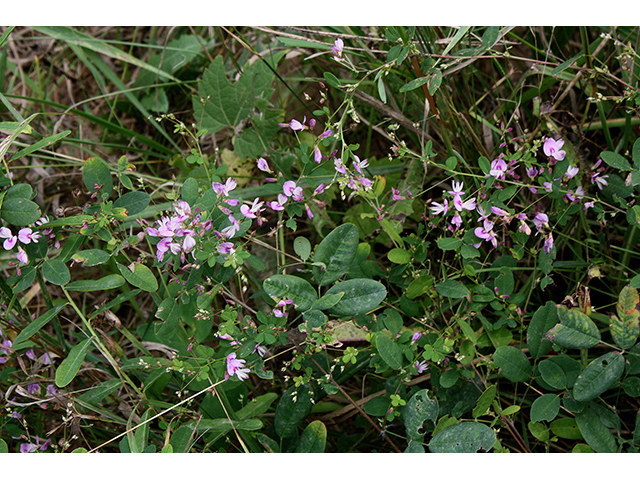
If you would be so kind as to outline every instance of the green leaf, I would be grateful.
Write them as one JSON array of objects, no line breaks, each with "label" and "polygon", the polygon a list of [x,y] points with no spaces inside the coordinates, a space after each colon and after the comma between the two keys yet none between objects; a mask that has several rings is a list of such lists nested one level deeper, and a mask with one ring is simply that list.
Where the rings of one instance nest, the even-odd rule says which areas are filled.
[{"label": "green leaf", "polygon": [[327,430],[325,425],[320,420],[314,420],[304,430],[298,442],[296,449],[296,453],[324,453],[326,444]]},{"label": "green leaf", "polygon": [[446,251],[451,250],[455,250],[462,245],[462,240],[458,238],[444,237],[446,238],[441,238],[437,241],[438,247],[442,250]]},{"label": "green leaf", "polygon": [[335,88],[340,88],[341,86],[340,82],[336,76],[331,73],[327,71],[326,70],[323,74],[324,79],[326,80],[329,85]]},{"label": "green leaf", "polygon": [[116,274],[112,274],[97,280],[83,280],[70,283],[64,287],[70,291],[80,291],[84,292],[106,290],[121,287],[125,282],[123,277]]},{"label": "green leaf", "polygon": [[600,155],[603,161],[612,167],[619,170],[631,170],[631,166],[625,158],[618,154],[614,152],[607,151],[603,151]]},{"label": "green leaf", "polygon": [[337,294],[326,294],[314,302],[311,307],[312,309],[321,310],[325,310],[331,308],[337,304],[341,299],[345,295],[341,292]]},{"label": "green leaf", "polygon": [[1,439],[0,440],[0,453],[8,453],[8,446],[5,440]]},{"label": "green leaf", "polygon": [[546,359],[541,361],[538,367],[543,381],[553,388],[561,390],[567,388],[567,381],[566,376],[562,368],[550,359]]},{"label": "green leaf", "polygon": [[318,246],[314,257],[314,261],[325,265],[325,270],[318,266],[313,265],[313,273],[315,280],[320,286],[329,285],[344,275],[349,269],[354,259],[357,252],[359,239],[357,227],[353,224],[347,223],[338,227],[326,236]]},{"label": "green leaf", "polygon": [[409,252],[403,249],[399,248],[393,248],[388,252],[387,256],[390,261],[397,264],[408,264],[411,260],[411,256]]},{"label": "green leaf", "polygon": [[534,314],[529,324],[527,331],[527,344],[531,357],[536,359],[548,353],[552,347],[552,343],[543,336],[558,323],[558,312],[554,302],[548,301],[545,305],[538,308]]},{"label": "green leaf", "polygon": [[288,275],[274,275],[264,281],[263,287],[266,293],[273,298],[280,299],[286,298],[292,300],[298,311],[305,311],[311,308],[312,304],[317,300],[317,294],[313,287],[305,280],[299,277]]},{"label": "green leaf", "polygon": [[198,182],[195,178],[189,177],[184,182],[181,189],[181,199],[186,202],[191,206],[193,206],[198,198],[199,192],[199,186]]},{"label": "green leaf", "polygon": [[106,263],[110,259],[110,254],[103,250],[97,249],[87,249],[73,254],[71,258],[76,262],[81,263],[86,267],[94,266]]},{"label": "green leaf", "polygon": [[477,418],[486,414],[488,410],[492,404],[496,396],[497,388],[494,384],[486,389],[478,399],[476,405],[473,410],[472,413],[473,418]]},{"label": "green leaf", "polygon": [[69,282],[71,277],[70,272],[66,265],[58,259],[48,259],[43,264],[42,269],[42,273],[45,279],[51,283],[57,285],[64,285]]},{"label": "green leaf", "polygon": [[97,192],[95,186],[101,187],[100,190],[100,194],[103,200],[108,199],[113,188],[113,181],[109,169],[105,163],[100,159],[92,157],[86,160],[83,169],[82,175],[85,186],[89,192],[93,193]]},{"label": "green leaf", "polygon": [[424,432],[420,432],[426,420],[437,421],[439,408],[437,399],[434,397],[433,399],[429,398],[428,389],[423,389],[414,394],[407,403],[404,412],[404,421],[407,434],[411,439],[422,440],[424,436]]},{"label": "green leaf", "polygon": [[233,429],[239,430],[254,431],[259,430],[263,427],[263,423],[259,420],[255,418],[233,422],[226,418],[217,418],[213,419],[201,419],[197,421],[188,422],[184,426],[201,433],[209,432],[219,434],[220,437]]},{"label": "green leaf", "polygon": [[489,452],[496,442],[496,434],[491,428],[481,423],[469,422],[462,422],[450,426],[437,433],[431,440],[429,444],[430,451],[434,453],[474,453],[481,449]]},{"label": "green leaf", "polygon": [[635,141],[632,148],[632,156],[634,164],[636,168],[640,168],[640,138],[639,138],[635,140]]},{"label": "green leaf", "polygon": [[319,310],[312,309],[304,312],[303,317],[304,322],[311,328],[318,328],[325,324],[328,318],[323,312]]},{"label": "green leaf", "polygon": [[119,208],[126,208],[128,216],[133,216],[141,212],[149,205],[151,197],[147,193],[139,191],[135,191],[126,193],[120,197],[114,202],[113,206]]},{"label": "green leaf", "polygon": [[305,262],[309,257],[311,252],[311,247],[310,243],[308,239],[304,237],[296,237],[293,245],[295,253]]},{"label": "green leaf", "polygon": [[398,370],[402,368],[402,360],[403,356],[400,347],[394,342],[382,333],[377,333],[375,337],[376,339],[376,347],[382,359],[391,369]]},{"label": "green leaf", "polygon": [[587,349],[592,347],[599,343],[601,339],[600,333],[594,322],[585,314],[577,309],[568,309],[563,305],[557,306],[559,318],[561,323],[552,328],[547,334],[551,341],[556,344],[565,348],[576,349]]},{"label": "green leaf", "polygon": [[84,402],[94,405],[98,405],[102,400],[122,386],[122,380],[118,379],[112,379],[101,383],[88,391],[78,396],[77,401]]},{"label": "green leaf", "polygon": [[88,350],[91,346],[92,342],[90,338],[81,342],[72,348],[66,358],[61,363],[56,370],[55,377],[55,382],[57,387],[62,388],[68,385],[76,376],[83,362]]},{"label": "green leaf", "polygon": [[573,391],[574,399],[580,401],[589,401],[599,396],[618,382],[623,372],[625,364],[623,356],[617,352],[611,352],[601,356],[592,362],[585,368],[576,381]]},{"label": "green leaf", "polygon": [[116,264],[120,272],[127,281],[132,285],[144,291],[153,292],[157,291],[158,287],[157,281],[152,271],[146,266],[140,263],[134,263],[134,270],[133,272],[128,268],[118,263]]},{"label": "green leaf", "polygon": [[46,312],[28,324],[16,337],[13,342],[13,349],[20,349],[19,343],[28,340],[42,328],[66,306],[67,302],[63,303]]},{"label": "green leaf", "polygon": [[614,315],[611,316],[611,323],[610,327],[612,336],[616,344],[621,348],[627,350],[633,347],[640,333],[640,323],[639,325],[640,312],[636,309],[640,302],[640,298],[636,289],[629,286],[625,286],[619,295],[617,305],[616,305],[618,316]]},{"label": "green leaf", "polygon": [[501,346],[495,351],[493,359],[497,367],[501,368],[502,375],[503,375],[512,382],[519,382],[526,381],[531,377],[532,367],[526,355],[519,348],[508,346]]},{"label": "green leaf", "polygon": [[15,226],[24,226],[33,223],[41,217],[41,212],[39,206],[31,200],[24,198],[5,198],[1,205],[0,217],[8,223]]},{"label": "green leaf", "polygon": [[531,407],[531,421],[536,422],[545,421],[550,422],[554,420],[559,413],[560,405],[560,398],[554,394],[545,394],[535,400]]},{"label": "green leaf", "polygon": [[595,452],[602,453],[616,453],[618,449],[616,441],[610,430],[602,422],[598,414],[591,409],[588,405],[582,412],[575,414],[575,420],[582,435],[587,443]]},{"label": "green leaf", "polygon": [[23,267],[21,274],[18,278],[18,280],[12,288],[12,293],[17,294],[22,292],[28,288],[32,285],[35,279],[36,275],[36,271],[34,267]]},{"label": "green leaf", "polygon": [[421,296],[428,291],[433,288],[434,278],[430,275],[421,275],[413,280],[405,292],[408,299],[412,299]]},{"label": "green leaf", "polygon": [[466,297],[469,293],[469,291],[465,285],[461,282],[456,280],[447,280],[436,285],[436,291],[441,295],[445,297],[452,298],[462,298]]},{"label": "green leaf", "polygon": [[171,297],[162,301],[156,312],[155,317],[165,321],[159,325],[156,325],[156,335],[160,336],[164,336],[174,331],[179,322],[180,316],[179,306],[175,298]]},{"label": "green leaf", "polygon": [[579,440],[583,438],[582,435],[574,418],[561,418],[553,421],[550,425],[551,430],[553,434],[561,438],[573,440]]},{"label": "green leaf", "polygon": [[384,325],[390,332],[393,338],[401,331],[403,325],[403,319],[399,312],[390,308],[384,309]]},{"label": "green leaf", "polygon": [[305,419],[311,411],[312,404],[308,386],[303,385],[299,387],[290,387],[282,396],[277,406],[274,421],[274,426],[276,434],[282,438],[287,438],[293,435],[301,421]]},{"label": "green leaf", "polygon": [[329,311],[332,315],[340,316],[359,315],[357,314],[366,313],[374,309],[383,301],[386,296],[386,288],[379,282],[369,279],[360,278],[347,280],[339,283],[330,288],[325,294],[337,294],[344,292],[342,299],[333,307]]},{"label": "green leaf", "polygon": [[399,92],[404,93],[415,89],[431,81],[433,77],[431,75],[417,78],[400,87]]},{"label": "green leaf", "polygon": [[236,411],[236,415],[239,420],[249,419],[263,414],[267,412],[273,402],[279,397],[275,392],[269,392],[253,399],[240,410]]},{"label": "green leaf", "polygon": [[12,156],[10,161],[14,161],[25,156],[29,155],[34,152],[41,149],[49,146],[61,139],[69,135],[71,132],[70,130],[66,130],[66,131],[44,138],[34,144],[30,145],[25,148],[18,151]]},{"label": "green leaf", "polygon": [[467,338],[474,344],[478,343],[477,342],[477,336],[475,332],[471,326],[464,320],[462,319],[458,319],[457,322],[460,327],[462,330],[466,338]]}]

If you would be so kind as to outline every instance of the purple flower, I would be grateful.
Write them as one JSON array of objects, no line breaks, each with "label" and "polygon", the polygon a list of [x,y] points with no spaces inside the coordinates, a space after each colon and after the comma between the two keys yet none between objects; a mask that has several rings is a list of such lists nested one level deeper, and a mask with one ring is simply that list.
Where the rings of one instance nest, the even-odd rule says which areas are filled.
[{"label": "purple flower", "polygon": [[334,43],[334,45],[331,49],[334,55],[334,59],[337,61],[340,61],[342,57],[343,52],[344,44],[343,40],[341,38],[337,38]]},{"label": "purple flower", "polygon": [[245,380],[248,376],[250,369],[242,368],[245,364],[245,360],[235,358],[237,353],[233,352],[226,356],[227,366],[227,373],[225,376],[225,378],[235,375],[241,380]]},{"label": "purple flower", "polygon": [[261,208],[264,202],[259,202],[259,198],[256,197],[253,202],[251,208],[247,205],[243,204],[240,209],[242,214],[247,218],[253,219],[257,217],[264,209]]},{"label": "purple flower", "polygon": [[548,254],[550,253],[553,247],[554,241],[552,234],[551,235],[551,232],[545,240],[543,248],[544,252]]},{"label": "purple flower", "polygon": [[224,184],[216,182],[212,182],[212,189],[216,192],[218,196],[228,196],[231,191],[236,188],[236,183],[235,179],[228,178]]},{"label": "purple flower", "polygon": [[366,159],[361,161],[357,155],[354,155],[354,160],[353,165],[355,169],[358,173],[363,174],[362,169],[363,169],[369,166],[369,164],[367,160]]},{"label": "purple flower", "polygon": [[493,226],[493,222],[487,221],[489,220],[484,220],[483,227],[477,227],[474,231],[475,235],[479,238],[483,239],[488,242],[492,243],[493,247],[497,247],[497,241],[496,234],[492,231]]},{"label": "purple flower", "polygon": [[566,152],[561,149],[564,144],[564,140],[561,139],[557,141],[552,138],[547,138],[544,143],[543,148],[544,154],[548,157],[553,157],[555,160],[560,161],[564,159]]},{"label": "purple flower", "polygon": [[266,160],[264,158],[260,157],[257,161],[257,166],[259,170],[269,173],[271,173],[271,171]]},{"label": "purple flower", "polygon": [[302,188],[297,186],[295,182],[289,180],[284,183],[283,188],[284,194],[288,197],[292,197],[294,201],[301,201],[303,198],[303,192]]},{"label": "purple flower", "polygon": [[39,384],[35,383],[36,384],[31,384],[27,386],[27,392],[32,395],[39,395],[41,388]]},{"label": "purple flower", "polygon": [[22,228],[18,233],[18,238],[20,242],[24,244],[28,244],[32,241],[37,244],[37,239],[42,236],[37,232],[33,232],[31,228]]},{"label": "purple flower", "polygon": [[533,222],[537,229],[540,230],[543,226],[547,226],[548,224],[548,217],[545,213],[537,212],[533,218]]},{"label": "purple flower", "polygon": [[310,208],[306,203],[305,205],[305,210],[309,219],[313,219],[314,217],[314,216]]},{"label": "purple flower", "polygon": [[508,167],[506,163],[502,158],[498,158],[491,163],[489,175],[494,177],[497,179],[504,179]]},{"label": "purple flower", "polygon": [[306,124],[306,116],[305,116],[302,123],[297,120],[293,119],[287,124],[278,124],[283,127],[288,127],[292,129],[294,131],[300,131],[309,128],[304,125],[305,122]]},{"label": "purple flower", "polygon": [[327,129],[326,131],[321,134],[318,138],[320,139],[324,139],[330,137],[333,133],[331,129]]},{"label": "purple flower", "polygon": [[334,161],[334,167],[337,172],[343,174],[341,175],[346,175],[346,169],[342,162],[341,158],[335,158]]},{"label": "purple flower", "polygon": [[565,172],[564,176],[566,179],[570,179],[574,177],[579,171],[579,167],[575,166],[569,166],[566,173]]},{"label": "purple flower", "polygon": [[314,149],[314,161],[317,163],[321,163],[322,159],[322,154],[318,146],[316,145]]},{"label": "purple flower", "polygon": [[182,200],[178,200],[176,204],[173,204],[174,209],[178,216],[185,217],[187,217],[191,215],[191,210],[190,205],[186,202]]},{"label": "purple flower", "polygon": [[432,206],[430,206],[430,209],[434,215],[437,215],[441,213],[445,216],[448,210],[448,202],[445,198],[443,204],[441,204],[437,202],[432,202]]},{"label": "purple flower", "polygon": [[282,211],[284,210],[284,206],[278,202],[276,201],[271,201],[269,204],[272,210],[277,211]]},{"label": "purple flower", "polygon": [[414,364],[418,372],[418,374],[420,374],[427,370],[429,367],[427,362],[425,360],[421,361],[416,361],[415,364]]},{"label": "purple flower", "polygon": [[235,252],[234,244],[230,242],[222,242],[217,248],[218,253],[225,255],[231,253]]},{"label": "purple flower", "polygon": [[17,236],[12,235],[12,233],[10,229],[6,227],[0,227],[0,238],[7,239],[3,243],[3,248],[6,250],[10,250],[14,247],[18,240]]},{"label": "purple flower", "polygon": [[400,191],[392,187],[392,199],[397,201],[406,199],[406,197],[400,195]]},{"label": "purple flower", "polygon": [[18,251],[17,258],[22,264],[26,265],[28,262],[28,257],[25,251],[20,247],[18,247]]},{"label": "purple flower", "polygon": [[313,195],[323,194],[325,188],[325,184],[323,183],[322,183],[315,189]]},{"label": "purple flower", "polygon": [[419,332],[415,332],[412,337],[412,343],[415,342],[421,338],[422,334]]}]

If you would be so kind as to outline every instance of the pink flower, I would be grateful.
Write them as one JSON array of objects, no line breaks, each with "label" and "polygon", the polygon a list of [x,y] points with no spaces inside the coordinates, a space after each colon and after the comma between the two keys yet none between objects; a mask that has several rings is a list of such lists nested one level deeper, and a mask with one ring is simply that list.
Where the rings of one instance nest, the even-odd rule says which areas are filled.
[{"label": "pink flower", "polygon": [[492,230],[493,226],[493,222],[487,221],[489,220],[484,220],[483,227],[477,227],[474,231],[475,235],[479,238],[483,239],[488,242],[491,242],[494,248],[497,247],[497,241],[496,234]]},{"label": "pink flower", "polygon": [[429,368],[427,363],[426,360],[422,360],[424,361],[416,361],[415,364],[414,364],[418,372],[418,374],[420,374],[427,370]]},{"label": "pink flower", "polygon": [[299,131],[309,128],[304,125],[305,122],[306,124],[306,116],[305,116],[302,123],[294,119],[293,119],[287,124],[278,124],[283,127],[288,127],[292,129],[294,131]]},{"label": "pink flower", "polygon": [[237,353],[233,352],[226,356],[227,364],[227,373],[224,378],[235,375],[241,380],[245,380],[248,376],[250,369],[242,368],[245,364],[245,360],[235,358]]},{"label": "pink flower", "polygon": [[547,215],[543,213],[539,212],[537,213],[536,213],[533,219],[533,222],[536,227],[536,228],[540,230],[543,226],[548,226],[548,222],[549,220]]},{"label": "pink flower", "polygon": [[353,165],[355,169],[358,173],[363,174],[362,169],[368,167],[369,165],[368,161],[366,159],[361,161],[357,155],[354,155],[354,160]]},{"label": "pink flower", "polygon": [[412,343],[417,341],[417,340],[421,338],[422,334],[419,332],[415,332],[412,337]]},{"label": "pink flower", "polygon": [[400,191],[392,187],[392,199],[397,201],[406,199],[406,197],[400,195]]},{"label": "pink flower", "polygon": [[495,160],[491,164],[490,171],[489,175],[494,177],[497,179],[505,179],[505,173],[508,167],[506,163],[503,159],[500,158]]},{"label": "pink flower", "polygon": [[322,183],[315,189],[313,195],[323,194],[325,188],[325,184],[323,183]]},{"label": "pink flower", "polygon": [[547,138],[544,143],[543,148],[544,153],[548,157],[553,157],[555,160],[560,161],[564,159],[566,152],[561,149],[564,144],[564,140],[561,139],[557,141],[552,138]]},{"label": "pink flower", "polygon": [[259,170],[269,173],[271,173],[271,171],[267,162],[264,158],[260,157],[257,161],[257,166]]},{"label": "pink flower", "polygon": [[305,208],[307,215],[309,219],[313,219],[314,217],[314,216],[310,208],[307,204],[305,204]]},{"label": "pink flower", "polygon": [[322,154],[318,146],[316,145],[314,149],[314,161],[317,163],[321,163],[322,159]]},{"label": "pink flower", "polygon": [[430,209],[434,215],[437,215],[441,213],[445,216],[448,210],[448,202],[445,198],[443,204],[441,204],[437,202],[432,202],[432,207],[431,205]]},{"label": "pink flower", "polygon": [[257,217],[264,209],[261,208],[264,202],[259,202],[259,198],[256,197],[253,202],[251,208],[247,205],[243,204],[240,209],[242,214],[247,218],[253,219]]},{"label": "pink flower", "polygon": [[18,238],[20,242],[24,244],[28,244],[32,241],[37,244],[37,239],[42,236],[37,232],[33,232],[31,228],[22,228],[18,233]]},{"label": "pink flower", "polygon": [[278,202],[276,201],[271,201],[269,204],[272,210],[277,211],[282,211],[284,210],[284,206]]},{"label": "pink flower", "polygon": [[217,248],[218,253],[225,255],[231,253],[235,252],[234,244],[230,242],[222,242]]},{"label": "pink flower", "polygon": [[227,227],[226,227],[220,232],[224,237],[228,238],[232,238],[235,234],[235,233],[239,231],[240,227],[238,221],[231,215],[229,215],[228,218],[231,223],[231,225]]},{"label": "pink flower", "polygon": [[235,179],[228,178],[224,185],[220,183],[216,182],[212,182],[212,187],[215,192],[220,196],[228,196],[230,192],[236,188],[236,183]]},{"label": "pink flower", "polygon": [[549,254],[553,247],[554,241],[552,234],[550,233],[548,237],[546,239],[544,243],[543,249],[545,253]]},{"label": "pink flower", "polygon": [[283,188],[284,194],[288,197],[292,197],[294,201],[301,201],[303,198],[303,192],[302,188],[297,186],[295,182],[289,180],[284,183]]},{"label": "pink flower", "polygon": [[575,166],[569,166],[566,173],[565,172],[564,176],[566,179],[570,179],[574,177],[579,171],[579,167]]},{"label": "pink flower", "polygon": [[178,202],[177,203],[173,205],[175,212],[180,216],[190,216],[191,214],[191,210],[190,205],[186,202],[182,200],[178,200]]},{"label": "pink flower", "polygon": [[335,40],[334,45],[331,49],[334,55],[334,57],[333,58],[337,61],[341,61],[342,57],[344,45],[343,39],[339,38]]},{"label": "pink flower", "polygon": [[0,227],[0,238],[3,238],[7,239],[3,242],[3,248],[6,250],[10,250],[14,247],[18,240],[18,237],[13,235],[12,234],[9,228],[5,227]]},{"label": "pink flower", "polygon": [[346,175],[346,169],[342,162],[341,158],[338,158],[334,159],[334,167],[337,172],[343,174],[341,175]]},{"label": "pink flower", "polygon": [[459,211],[466,210],[470,211],[476,209],[476,198],[472,197],[463,202],[460,196],[456,196],[453,201],[455,209]]},{"label": "pink flower", "polygon": [[322,139],[324,139],[330,137],[333,133],[331,129],[329,129],[324,132],[317,138]]},{"label": "pink flower", "polygon": [[26,265],[28,262],[28,257],[25,251],[20,247],[18,247],[18,253],[17,258],[22,264]]}]

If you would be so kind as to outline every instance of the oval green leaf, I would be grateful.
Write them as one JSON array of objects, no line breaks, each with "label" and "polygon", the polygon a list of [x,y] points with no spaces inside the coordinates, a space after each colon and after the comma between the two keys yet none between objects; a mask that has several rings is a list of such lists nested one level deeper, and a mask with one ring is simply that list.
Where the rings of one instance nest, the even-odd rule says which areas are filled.
[{"label": "oval green leaf", "polygon": [[469,422],[462,422],[450,426],[442,430],[433,437],[429,444],[429,449],[434,453],[474,453],[482,449],[488,452],[494,445],[496,441],[496,434],[491,428],[481,423]]},{"label": "oval green leaf", "polygon": [[462,240],[458,238],[447,237],[445,238],[441,238],[437,241],[438,247],[442,250],[446,251],[451,250],[455,250],[462,245]]},{"label": "oval green leaf", "polygon": [[556,344],[565,348],[576,349],[587,349],[592,347],[599,343],[601,339],[600,333],[594,322],[585,314],[577,309],[568,309],[563,305],[558,305],[558,314],[561,323],[552,328],[547,334],[551,341]]},{"label": "oval green leaf", "polygon": [[560,405],[560,398],[554,394],[545,394],[535,400],[531,407],[531,421],[536,422],[545,421],[550,422],[554,420],[559,413]]},{"label": "oval green leaf", "polygon": [[502,373],[505,377],[513,382],[521,382],[529,379],[532,371],[532,367],[526,355],[519,348],[508,346],[503,346],[498,348],[494,354],[494,363],[500,368]]},{"label": "oval green leaf", "polygon": [[298,442],[296,453],[324,453],[326,444],[327,430],[325,425],[320,420],[315,420],[308,425],[303,432]]},{"label": "oval green leaf", "polygon": [[282,438],[287,438],[293,435],[301,421],[305,419],[311,411],[312,404],[308,386],[303,385],[299,387],[290,387],[281,397],[276,408],[274,423],[275,432]]},{"label": "oval green leaf", "polygon": [[593,450],[598,453],[616,453],[618,449],[617,443],[610,429],[604,425],[599,415],[588,406],[583,411],[575,415],[576,422],[584,439]]},{"label": "oval green leaf", "polygon": [[57,285],[66,285],[70,280],[71,276],[68,268],[62,261],[55,259],[49,259],[44,262],[42,268],[42,272],[45,279],[51,283]]},{"label": "oval green leaf", "polygon": [[455,280],[447,280],[436,285],[436,289],[439,294],[445,297],[450,298],[463,298],[469,294],[469,290],[467,288],[462,282]]},{"label": "oval green leaf", "polygon": [[117,208],[126,208],[128,216],[133,216],[141,212],[149,205],[151,197],[147,193],[139,191],[125,193],[114,202],[113,206]]},{"label": "oval green leaf", "polygon": [[607,151],[603,151],[600,156],[604,162],[613,167],[619,170],[631,170],[631,166],[625,158],[618,154],[614,152]]},{"label": "oval green leaf", "polygon": [[106,200],[109,196],[113,187],[113,181],[109,170],[106,164],[100,159],[92,157],[86,160],[84,165],[82,174],[84,183],[88,191],[92,193],[96,193],[96,184],[100,189],[101,197]]},{"label": "oval green leaf", "polygon": [[62,388],[68,385],[74,379],[78,372],[91,345],[91,339],[86,339],[72,348],[67,356],[58,367],[55,374],[55,382],[57,387]]},{"label": "oval green leaf", "polygon": [[65,288],[70,291],[80,291],[84,292],[106,290],[116,288],[121,286],[126,282],[122,276],[116,274],[112,274],[97,280],[85,280],[73,282],[67,285]]},{"label": "oval green leaf", "polygon": [[46,312],[27,325],[16,337],[13,342],[13,349],[20,349],[19,343],[28,340],[42,328],[55,316],[68,304],[66,303],[61,304]]},{"label": "oval green leaf", "polygon": [[0,217],[8,223],[15,226],[22,226],[30,224],[34,222],[40,218],[41,214],[39,206],[31,200],[24,198],[5,198],[1,206]]},{"label": "oval green leaf", "polygon": [[373,280],[360,278],[348,280],[339,283],[330,288],[325,295],[330,294],[337,294],[344,292],[343,296],[337,304],[328,311],[337,316],[345,316],[356,315],[369,312],[375,308],[383,301],[387,294],[386,289],[381,283]]},{"label": "oval green leaf", "polygon": [[135,263],[133,272],[125,266],[120,264],[117,264],[119,271],[130,284],[147,292],[155,292],[158,288],[158,283],[152,271],[146,266],[139,263]]},{"label": "oval green leaf", "polygon": [[311,252],[311,247],[310,243],[308,239],[304,237],[296,237],[293,244],[294,250],[297,255],[305,262],[309,257]]},{"label": "oval green leaf", "polygon": [[156,312],[155,317],[164,321],[163,323],[155,325],[156,335],[163,336],[173,332],[179,321],[180,317],[179,305],[174,298],[170,297],[162,301]]},{"label": "oval green leaf", "polygon": [[623,356],[617,352],[611,352],[601,356],[589,364],[579,376],[574,385],[573,394],[575,400],[582,401],[588,401],[594,399],[618,382],[623,372],[625,364]]},{"label": "oval green leaf", "polygon": [[376,347],[383,361],[391,368],[395,370],[398,370],[402,368],[402,360],[403,356],[400,347],[394,342],[382,333],[377,333],[375,337],[376,339]]},{"label": "oval green leaf", "polygon": [[264,281],[263,286],[266,293],[273,298],[280,299],[286,298],[292,300],[298,311],[305,311],[311,308],[312,304],[317,300],[317,294],[313,287],[305,280],[299,277],[288,275],[274,275]]},{"label": "oval green leaf", "polygon": [[89,267],[98,265],[106,263],[110,259],[110,254],[100,249],[86,249],[88,250],[83,250],[72,255],[71,257],[75,262],[82,263],[84,266]]},{"label": "oval green leaf", "polygon": [[544,338],[545,334],[558,323],[558,312],[554,302],[548,301],[545,305],[538,308],[532,318],[527,330],[527,344],[531,357],[536,359],[550,351],[552,344],[548,339]]},{"label": "oval green leaf", "polygon": [[438,417],[439,407],[437,399],[434,397],[433,399],[429,398],[427,389],[423,389],[415,393],[407,403],[404,413],[404,417],[405,427],[408,435],[411,439],[422,440],[425,432],[420,432],[426,420],[430,420],[435,423]]},{"label": "oval green leaf", "polygon": [[329,285],[344,275],[349,269],[354,259],[357,252],[359,239],[357,227],[353,224],[347,223],[338,227],[326,236],[318,246],[314,257],[314,261],[325,265],[324,269],[316,265],[313,266],[313,273],[315,280],[320,286]]},{"label": "oval green leaf", "polygon": [[411,256],[409,252],[403,249],[399,248],[393,248],[388,252],[387,256],[390,261],[397,264],[408,264],[411,260]]}]

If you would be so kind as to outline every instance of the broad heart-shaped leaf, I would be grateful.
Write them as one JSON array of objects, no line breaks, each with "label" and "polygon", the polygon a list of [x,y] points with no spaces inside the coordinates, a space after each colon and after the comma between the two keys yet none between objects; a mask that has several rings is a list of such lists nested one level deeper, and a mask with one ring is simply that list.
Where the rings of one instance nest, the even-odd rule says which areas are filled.
[{"label": "broad heart-shaped leaf", "polygon": [[67,301],[65,303],[57,306],[43,314],[27,325],[18,335],[13,342],[13,348],[18,350],[20,342],[28,340],[30,338],[42,328],[67,305]]},{"label": "broad heart-shaped leaf", "polygon": [[324,295],[338,294],[344,292],[343,296],[339,302],[328,311],[335,316],[345,316],[356,315],[369,312],[375,308],[383,301],[386,296],[386,288],[379,282],[369,279],[358,278],[340,282],[329,289]]},{"label": "broad heart-shaped leaf", "polygon": [[96,192],[96,184],[99,188],[101,197],[105,200],[108,199],[113,187],[113,181],[109,169],[105,163],[100,159],[92,157],[86,160],[84,165],[82,174],[84,183],[87,190],[93,194]]},{"label": "broad heart-shaped leaf", "polygon": [[277,435],[283,438],[287,438],[293,435],[299,423],[308,416],[312,408],[312,404],[309,389],[305,384],[299,387],[290,387],[282,396],[277,406],[274,421],[274,427]]},{"label": "broad heart-shaped leaf", "polygon": [[0,217],[8,223],[15,226],[22,226],[30,224],[34,222],[40,218],[41,214],[39,206],[31,200],[24,198],[5,198],[1,205]]},{"label": "broad heart-shaped leaf", "polygon": [[640,325],[639,323],[640,313],[637,308],[640,298],[636,289],[629,286],[625,286],[619,295],[616,307],[618,316],[612,315],[610,328],[612,336],[616,344],[621,348],[627,350],[633,347],[640,333]]},{"label": "broad heart-shaped leaf", "polygon": [[78,372],[91,345],[92,339],[86,339],[75,346],[71,349],[68,355],[61,363],[58,367],[55,374],[55,382],[58,388],[62,388],[68,385],[74,379]]},{"label": "broad heart-shaped leaf", "polygon": [[610,429],[605,426],[597,413],[588,406],[583,411],[575,415],[575,419],[581,434],[589,446],[597,453],[616,453],[618,450],[617,443]]},{"label": "broad heart-shaped leaf", "polygon": [[314,262],[326,265],[324,269],[316,265],[313,266],[313,273],[315,281],[322,286],[330,284],[342,277],[349,269],[354,259],[357,252],[359,238],[357,227],[352,224],[348,223],[340,226],[335,229],[324,238],[318,246],[314,258]]},{"label": "broad heart-shaped leaf", "polygon": [[408,435],[411,439],[422,440],[424,435],[420,430],[426,420],[431,420],[435,423],[438,417],[439,408],[437,399],[434,397],[433,399],[429,398],[427,389],[423,389],[415,393],[407,403],[404,413],[404,417],[405,427]]},{"label": "broad heart-shaped leaf", "polygon": [[150,195],[144,192],[138,191],[135,191],[126,193],[118,198],[113,205],[115,207],[126,208],[128,216],[133,216],[143,211],[150,203]]},{"label": "broad heart-shaped leaf", "polygon": [[474,422],[462,422],[447,427],[436,434],[431,440],[429,444],[430,451],[434,453],[474,453],[481,449],[488,452],[494,445],[496,441],[496,434],[491,428],[483,424]]},{"label": "broad heart-shaped leaf", "polygon": [[43,275],[46,280],[56,285],[64,285],[69,282],[71,277],[70,272],[66,265],[58,259],[48,259],[43,263],[42,270]]},{"label": "broad heart-shaped leaf", "polygon": [[558,305],[558,310],[559,318],[561,323],[552,328],[547,334],[553,343],[565,348],[582,349],[587,349],[592,347],[599,343],[601,339],[600,333],[594,322],[585,314],[577,309],[568,309],[563,305]]},{"label": "broad heart-shaped leaf", "polygon": [[560,398],[554,394],[545,394],[535,400],[531,407],[531,422],[538,422],[543,421],[552,422],[556,417],[560,408]]},{"label": "broad heart-shaped leaf", "polygon": [[399,346],[385,335],[382,333],[375,334],[376,343],[376,347],[383,361],[392,369],[399,370],[402,366],[402,361],[403,357],[402,352]]},{"label": "broad heart-shaped leaf", "polygon": [[446,280],[436,285],[436,289],[439,294],[445,297],[452,298],[462,298],[468,295],[469,291],[465,285],[461,282],[456,280]]},{"label": "broad heart-shaped leaf", "polygon": [[498,348],[494,354],[494,362],[501,370],[502,375],[513,382],[521,382],[529,379],[532,371],[532,367],[526,355],[518,348],[510,346],[502,346]]},{"label": "broad heart-shaped leaf", "polygon": [[300,437],[296,449],[296,453],[324,453],[326,444],[327,430],[325,425],[320,420],[313,420],[305,429]]},{"label": "broad heart-shaped leaf", "polygon": [[550,329],[558,323],[558,314],[556,306],[553,302],[549,301],[545,305],[538,308],[534,314],[529,324],[527,331],[527,344],[531,357],[536,359],[550,351],[552,343],[543,337]]},{"label": "broad heart-shaped leaf", "polygon": [[263,288],[268,295],[279,300],[285,298],[292,300],[297,310],[303,312],[311,308],[312,304],[317,300],[317,294],[313,287],[305,280],[299,277],[288,275],[274,275],[264,281]]},{"label": "broad heart-shaped leaf", "polygon": [[134,270],[133,272],[125,266],[118,263],[117,265],[120,272],[129,283],[134,286],[148,292],[155,292],[158,288],[158,283],[152,271],[144,265],[139,263],[134,263]]},{"label": "broad heart-shaped leaf", "polygon": [[156,312],[155,317],[164,321],[164,323],[158,324],[155,325],[157,336],[163,336],[172,332],[179,323],[180,315],[179,305],[174,298],[170,297],[162,301]]},{"label": "broad heart-shaped leaf", "polygon": [[618,382],[623,372],[625,364],[623,356],[617,352],[611,352],[599,357],[588,365],[579,376],[573,388],[573,395],[576,401],[588,401],[597,397]]},{"label": "broad heart-shaped leaf", "polygon": [[70,291],[80,291],[84,292],[113,289],[122,286],[125,282],[124,278],[119,275],[114,274],[95,280],[82,280],[70,283],[65,288]]}]

